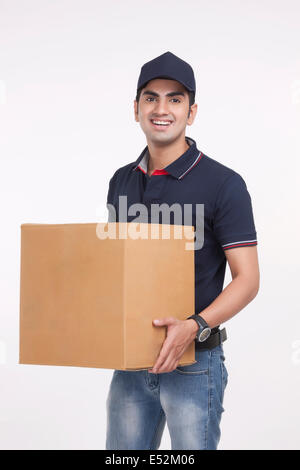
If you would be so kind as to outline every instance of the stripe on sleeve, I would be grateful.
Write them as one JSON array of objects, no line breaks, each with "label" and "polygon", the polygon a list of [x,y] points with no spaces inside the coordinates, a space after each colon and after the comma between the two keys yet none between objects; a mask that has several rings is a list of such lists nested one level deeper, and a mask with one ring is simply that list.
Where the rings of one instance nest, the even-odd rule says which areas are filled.
[{"label": "stripe on sleeve", "polygon": [[222,245],[223,249],[226,250],[232,248],[246,246],[250,246],[257,245],[257,240],[255,239],[253,240],[247,240],[235,242],[230,243]]}]

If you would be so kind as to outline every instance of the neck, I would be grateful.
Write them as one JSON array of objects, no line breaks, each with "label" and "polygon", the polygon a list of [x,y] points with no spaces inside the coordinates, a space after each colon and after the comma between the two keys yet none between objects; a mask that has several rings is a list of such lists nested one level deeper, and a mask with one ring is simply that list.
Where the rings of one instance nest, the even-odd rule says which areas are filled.
[{"label": "neck", "polygon": [[186,141],[184,135],[181,138],[168,145],[159,145],[159,146],[152,142],[148,142],[149,159],[148,164],[148,174],[151,175],[155,169],[162,169],[170,164],[177,159],[184,153],[186,152],[190,145]]}]

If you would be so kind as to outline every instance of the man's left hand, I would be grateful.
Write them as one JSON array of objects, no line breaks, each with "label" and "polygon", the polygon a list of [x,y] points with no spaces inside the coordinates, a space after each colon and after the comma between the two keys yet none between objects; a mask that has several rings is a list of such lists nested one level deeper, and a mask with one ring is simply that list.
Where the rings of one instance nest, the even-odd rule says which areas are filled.
[{"label": "man's left hand", "polygon": [[152,369],[149,369],[148,372],[156,374],[170,372],[176,369],[177,366],[181,357],[192,341],[195,339],[198,328],[197,324],[193,319],[181,320],[172,317],[168,317],[163,319],[153,321],[154,326],[167,326],[167,336],[163,344],[158,357]]}]

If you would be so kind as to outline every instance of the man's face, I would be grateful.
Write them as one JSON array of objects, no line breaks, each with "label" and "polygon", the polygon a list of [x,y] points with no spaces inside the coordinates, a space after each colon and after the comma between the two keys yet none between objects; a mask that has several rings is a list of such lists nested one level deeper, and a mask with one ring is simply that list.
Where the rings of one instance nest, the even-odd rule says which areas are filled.
[{"label": "man's face", "polygon": [[197,111],[197,104],[191,106],[190,116],[188,118],[189,110],[189,96],[187,91],[183,85],[175,80],[161,79],[153,79],[142,90],[139,101],[134,100],[134,106],[135,120],[140,123],[141,127],[145,134],[148,142],[152,142],[156,144],[169,144],[178,139],[181,135],[185,136],[185,131],[186,125],[192,125]]}]

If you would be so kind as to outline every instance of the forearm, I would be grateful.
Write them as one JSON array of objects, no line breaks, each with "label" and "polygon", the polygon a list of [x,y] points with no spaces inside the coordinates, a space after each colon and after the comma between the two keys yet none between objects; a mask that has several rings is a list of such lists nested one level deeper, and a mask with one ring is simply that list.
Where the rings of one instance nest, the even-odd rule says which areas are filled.
[{"label": "forearm", "polygon": [[244,308],[249,303],[254,299],[258,291],[258,282],[251,280],[242,274],[236,276],[210,305],[200,312],[197,312],[208,324],[212,328],[225,322],[231,318]]}]

